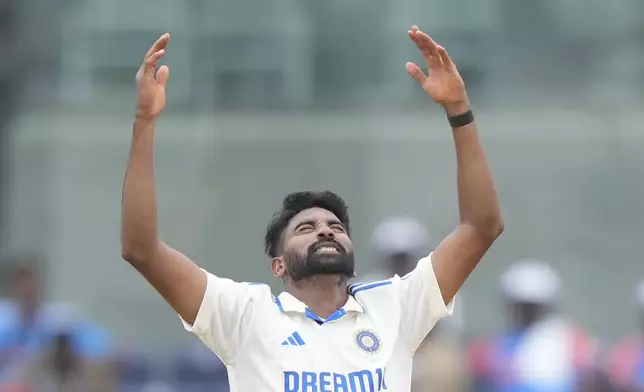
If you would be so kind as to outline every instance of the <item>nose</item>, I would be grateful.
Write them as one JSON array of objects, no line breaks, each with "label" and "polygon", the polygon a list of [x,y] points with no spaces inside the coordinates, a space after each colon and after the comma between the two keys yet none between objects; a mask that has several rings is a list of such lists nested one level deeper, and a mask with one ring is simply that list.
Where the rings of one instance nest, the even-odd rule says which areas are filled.
[{"label": "nose", "polygon": [[318,239],[327,238],[334,238],[334,234],[333,232],[328,225],[320,225],[317,235]]}]

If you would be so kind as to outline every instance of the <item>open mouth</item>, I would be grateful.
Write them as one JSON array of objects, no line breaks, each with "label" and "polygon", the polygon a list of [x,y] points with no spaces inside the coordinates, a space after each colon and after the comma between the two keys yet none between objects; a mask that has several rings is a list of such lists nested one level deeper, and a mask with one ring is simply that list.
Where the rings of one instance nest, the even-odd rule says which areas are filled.
[{"label": "open mouth", "polygon": [[314,251],[314,253],[321,254],[339,254],[341,253],[341,249],[339,245],[331,243],[327,243],[323,244],[320,244]]},{"label": "open mouth", "polygon": [[341,253],[334,247],[331,247],[325,246],[323,247],[321,247],[316,250],[315,253],[333,254],[337,254]]}]

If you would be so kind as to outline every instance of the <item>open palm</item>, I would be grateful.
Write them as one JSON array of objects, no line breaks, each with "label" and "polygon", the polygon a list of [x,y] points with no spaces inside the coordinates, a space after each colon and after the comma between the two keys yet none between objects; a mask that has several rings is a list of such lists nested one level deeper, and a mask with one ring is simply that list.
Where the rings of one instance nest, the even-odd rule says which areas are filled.
[{"label": "open palm", "polygon": [[409,37],[416,45],[421,52],[427,64],[429,72],[427,76],[417,64],[409,62],[406,65],[407,72],[417,81],[426,93],[432,97],[435,101],[443,106],[467,101],[467,97],[464,82],[457,69],[447,52],[443,47],[439,45],[428,35],[422,31],[417,26],[413,26],[408,32]]},{"label": "open palm", "polygon": [[138,101],[137,112],[137,116],[152,119],[158,117],[165,108],[166,100],[165,88],[169,77],[169,70],[167,66],[163,65],[157,70],[157,63],[166,54],[166,49],[170,39],[170,35],[166,33],[159,38],[146,54],[143,62],[136,75],[137,95]]}]

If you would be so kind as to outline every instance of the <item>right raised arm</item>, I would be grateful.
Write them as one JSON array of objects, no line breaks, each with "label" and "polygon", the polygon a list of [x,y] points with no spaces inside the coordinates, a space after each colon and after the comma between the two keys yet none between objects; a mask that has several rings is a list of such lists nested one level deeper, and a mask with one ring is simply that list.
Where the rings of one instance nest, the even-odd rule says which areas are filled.
[{"label": "right raised arm", "polygon": [[166,65],[156,69],[157,62],[163,57],[170,38],[169,34],[164,34],[149,50],[136,76],[138,102],[129,157],[122,194],[122,218],[121,235],[122,257],[146,278],[149,282],[187,323],[194,324],[206,290],[207,276],[200,268],[184,255],[163,243],[158,235],[153,152],[154,136],[156,120],[165,107],[165,88],[169,75],[169,70]]}]

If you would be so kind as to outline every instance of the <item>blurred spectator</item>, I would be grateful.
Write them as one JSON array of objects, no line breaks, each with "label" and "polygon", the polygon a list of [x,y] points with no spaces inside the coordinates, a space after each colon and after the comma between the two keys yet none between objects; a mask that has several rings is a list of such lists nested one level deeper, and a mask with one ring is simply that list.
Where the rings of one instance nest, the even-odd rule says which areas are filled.
[{"label": "blurred spectator", "polygon": [[542,392],[587,391],[596,389],[596,343],[587,333],[572,324],[555,312],[558,300],[560,281],[556,272],[548,265],[542,262],[533,260],[525,260],[512,265],[502,278],[502,288],[511,320],[511,327],[500,335],[474,345],[470,352],[470,361],[476,391],[512,392],[517,391],[529,391]]},{"label": "blurred spectator", "polygon": [[369,273],[361,278],[365,281],[371,281],[388,279],[397,274],[402,277],[415,268],[416,264],[420,258],[427,256],[429,249],[429,235],[423,226],[414,219],[407,217],[395,217],[383,221],[374,231],[371,241],[371,250],[378,266],[376,270]]},{"label": "blurred spectator", "polygon": [[[427,256],[431,250],[429,242],[430,238],[428,232],[421,223],[409,217],[404,216],[387,219],[377,226],[373,233],[370,245],[372,255],[377,262],[378,267],[363,276],[361,280],[367,282],[388,279],[396,275],[401,277],[413,270],[420,259]],[[440,321],[437,328],[443,324],[442,330],[459,335],[462,328],[462,308],[460,304],[456,307],[453,315]]]},{"label": "blurred spectator", "polygon": [[157,359],[160,355],[154,355],[150,353],[130,348],[130,350],[119,352],[117,361],[118,369],[118,390],[122,392],[140,392],[146,387],[158,384],[155,379],[155,374],[160,367]]},{"label": "blurred spectator", "polygon": [[[99,364],[107,364],[111,358],[110,343],[107,333],[100,327],[67,306],[43,302],[43,280],[42,271],[33,264],[21,263],[13,271],[10,282],[12,298],[0,303],[0,383],[6,383],[24,377],[25,367],[43,355],[51,355],[53,349],[58,347],[58,354],[70,344],[77,355]],[[60,335],[60,329],[64,324],[66,333],[63,340]],[[71,313],[75,314],[72,319],[67,319]]]},{"label": "blurred spectator", "polygon": [[39,322],[40,312],[41,287],[40,276],[35,268],[27,265],[20,265],[15,268],[10,279],[10,288],[12,295],[12,299],[3,302],[0,306],[0,380],[5,381],[16,377],[22,365],[28,360],[28,356],[35,353],[43,345],[44,337],[43,325]]},{"label": "blurred spectator", "polygon": [[459,298],[458,306],[452,316],[440,321],[429,334],[418,349],[414,357],[411,392],[463,392],[470,391],[467,363],[467,359],[462,340],[462,303]]},{"label": "blurred spectator", "polygon": [[189,392],[214,391],[225,391],[229,390],[228,383],[227,370],[224,364],[220,359],[201,343],[197,343],[186,346],[184,350],[179,350],[174,353],[172,360],[174,379],[175,382],[174,389],[178,391]]},{"label": "blurred spectator", "polygon": [[[467,390],[467,366],[460,339],[461,318],[462,311],[459,304],[454,315],[439,322],[418,349],[414,358],[414,364],[412,380],[412,391],[417,392],[463,392]],[[388,279],[395,275],[403,276],[413,270],[420,259],[428,255],[430,250],[428,232],[419,222],[409,217],[402,216],[386,219],[374,230],[371,241],[371,252],[377,263],[377,269],[365,275],[361,280],[372,281]]]},{"label": "blurred spectator", "polygon": [[[176,390],[166,383],[161,381],[153,381],[145,385],[140,389],[136,392],[176,392]],[[218,391],[214,389],[208,389],[205,391],[218,392]],[[186,391],[180,391],[183,392],[188,392]]]},{"label": "blurred spectator", "polygon": [[68,310],[59,312],[56,318],[50,321],[49,332],[50,336],[43,350],[25,366],[21,378],[21,384],[27,387],[29,392],[48,392],[52,391],[63,392],[110,392],[115,391],[113,368],[108,363],[103,361],[99,362],[93,361],[79,351],[78,338],[83,322],[79,315],[72,311]]},{"label": "blurred spectator", "polygon": [[[621,392],[629,392],[644,391],[644,341],[642,329],[640,332],[629,337],[620,342],[614,347],[609,356],[607,371],[609,379],[614,390]],[[636,291],[635,296],[638,307],[640,322],[640,328],[644,328],[644,280],[638,287]]]}]

